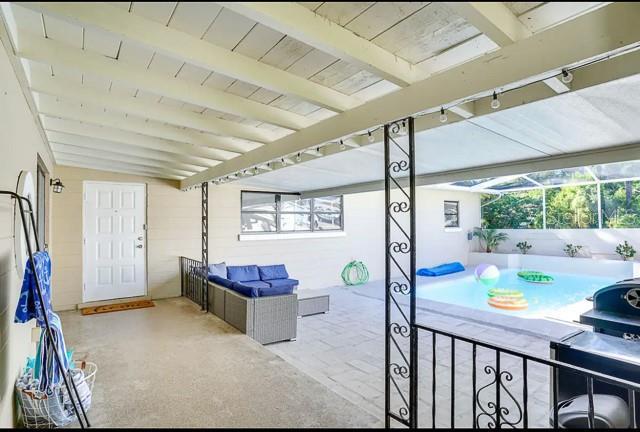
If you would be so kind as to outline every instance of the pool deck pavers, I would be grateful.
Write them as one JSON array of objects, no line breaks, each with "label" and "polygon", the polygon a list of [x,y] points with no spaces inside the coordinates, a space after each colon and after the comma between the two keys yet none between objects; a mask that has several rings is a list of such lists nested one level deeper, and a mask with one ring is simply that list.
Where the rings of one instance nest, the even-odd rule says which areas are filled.
[{"label": "pool deck pavers", "polygon": [[[305,317],[298,320],[298,336],[296,341],[268,345],[267,348],[297,368],[365,410],[382,419],[384,415],[384,284],[380,280],[357,287],[336,287],[317,291],[318,294],[331,294],[331,308],[329,313]],[[424,325],[547,358],[550,354],[550,340],[563,338],[580,329],[572,326],[545,320],[528,320],[484,312],[479,315],[469,308],[453,307],[436,302],[418,301],[417,322]],[[471,344],[456,341],[455,354],[455,427],[473,427],[473,406]],[[436,370],[436,427],[450,427],[451,375],[451,343],[449,338],[439,335],[436,340],[437,353]],[[529,363],[529,397],[528,410],[530,427],[548,427],[549,393],[549,369],[545,366]],[[419,426],[431,427],[432,383],[432,337],[430,332],[419,331]],[[509,397],[510,391],[522,406],[522,359],[502,354],[501,359],[502,370],[511,372],[513,379],[504,383],[508,392],[501,390],[502,404],[511,408],[507,419],[514,421],[519,419],[518,410]],[[495,351],[477,348],[477,390],[491,381],[492,377],[485,373],[485,365],[495,365]],[[486,408],[488,402],[495,400],[495,385],[490,385],[479,393],[479,403]],[[486,427],[487,416],[479,416],[480,426]],[[402,402],[395,397],[393,406],[399,407]],[[482,412],[478,406],[476,416]]]}]

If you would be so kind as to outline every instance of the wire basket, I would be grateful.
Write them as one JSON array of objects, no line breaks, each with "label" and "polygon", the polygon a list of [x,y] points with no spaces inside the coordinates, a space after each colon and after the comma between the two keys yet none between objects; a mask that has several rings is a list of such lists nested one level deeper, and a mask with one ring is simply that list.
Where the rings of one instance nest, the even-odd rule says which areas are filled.
[{"label": "wire basket", "polygon": [[[52,428],[65,426],[77,420],[73,404],[64,384],[63,383],[47,393],[36,390],[21,388],[17,388],[18,398],[21,410],[24,427],[29,428]],[[83,408],[88,411],[91,405],[92,392],[98,367],[94,362],[81,361],[76,363],[79,367],[69,370],[76,386]],[[78,401],[74,393],[74,401]]]}]

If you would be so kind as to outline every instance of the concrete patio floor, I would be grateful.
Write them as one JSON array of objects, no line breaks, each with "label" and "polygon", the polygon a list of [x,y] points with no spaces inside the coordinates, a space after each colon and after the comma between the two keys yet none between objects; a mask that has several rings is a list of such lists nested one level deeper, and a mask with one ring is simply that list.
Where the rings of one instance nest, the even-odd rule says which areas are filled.
[{"label": "concrete patio floor", "polygon": [[61,312],[67,346],[75,349],[75,359],[87,358],[99,366],[94,390],[93,405],[88,414],[94,427],[277,427],[292,428],[315,427],[381,427],[379,419],[334,392],[211,314],[202,314],[196,305],[184,298],[155,301],[157,307],[82,317],[79,312]]},{"label": "concrete patio floor", "polygon": [[[373,282],[360,287],[337,287],[316,292],[331,294],[331,309],[329,313],[305,317],[298,320],[298,337],[296,341],[269,345],[269,349],[299,369],[381,420],[384,416],[384,320],[383,283]],[[512,318],[501,315],[495,317],[493,322],[481,322],[487,316],[476,316],[472,313],[464,314],[464,309],[453,310],[443,306],[421,302],[417,321],[428,326],[548,358],[550,350],[549,338],[535,332],[538,325],[543,333],[552,332],[554,337],[575,332],[575,328],[562,324],[547,330],[546,323],[531,322],[532,330],[520,329],[511,331],[504,326],[511,324]],[[472,360],[470,344],[457,342],[455,354],[455,398],[456,402],[455,427],[472,427]],[[448,337],[438,336],[436,343],[437,348],[436,387],[437,427],[450,427],[451,373],[451,343]],[[548,418],[550,396],[549,371],[547,367],[528,362],[529,404],[529,427],[549,427]],[[431,428],[432,382],[432,334],[421,330],[419,342],[419,426]],[[512,373],[513,379],[504,383],[522,407],[522,359],[501,355],[501,368]],[[495,366],[495,351],[477,348],[477,390],[491,382],[493,377],[484,371],[485,364]],[[502,404],[510,409],[509,421],[519,420],[519,410],[502,389]],[[490,385],[478,395],[482,405],[486,408],[488,402],[495,401],[495,385]],[[480,417],[480,426],[486,427],[487,417]],[[400,407],[401,400],[395,400],[393,406]],[[478,406],[476,416],[482,412]]]}]

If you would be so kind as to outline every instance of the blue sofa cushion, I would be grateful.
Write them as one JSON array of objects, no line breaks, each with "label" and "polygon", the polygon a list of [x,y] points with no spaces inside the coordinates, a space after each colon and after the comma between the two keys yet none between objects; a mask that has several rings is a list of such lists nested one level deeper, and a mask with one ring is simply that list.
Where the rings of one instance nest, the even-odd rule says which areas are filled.
[{"label": "blue sofa cushion", "polygon": [[291,294],[293,291],[293,285],[283,285],[279,286],[272,286],[265,288],[258,288],[259,296],[262,297],[282,295]]},{"label": "blue sofa cushion", "polygon": [[233,282],[230,288],[231,289],[247,297],[259,297],[259,289],[255,287],[249,286],[244,283],[240,282]]},{"label": "blue sofa cushion", "polygon": [[242,283],[244,285],[260,289],[261,288],[267,288],[270,286],[267,282],[256,280],[258,281],[249,281],[239,282]]},{"label": "blue sofa cushion", "polygon": [[250,281],[255,281],[260,280],[258,266],[254,265],[249,265],[245,266],[227,266],[227,278],[233,281],[241,282]]},{"label": "blue sofa cushion", "polygon": [[222,262],[218,264],[210,264],[209,267],[209,275],[215,275],[224,278],[228,277],[227,276],[227,270],[226,263]]},{"label": "blue sofa cushion", "polygon": [[284,264],[278,264],[280,265],[259,266],[258,268],[260,276],[260,280],[266,281],[270,281],[276,279],[285,279],[289,278],[289,275]]},{"label": "blue sofa cushion", "polygon": [[226,288],[231,288],[233,283],[234,282],[230,280],[220,276],[212,274],[209,274],[208,279],[212,282],[218,285],[222,286]]},{"label": "blue sofa cushion", "polygon": [[294,279],[287,278],[285,279],[275,279],[267,281],[268,284],[272,287],[289,287],[293,288],[299,284],[299,281]]}]

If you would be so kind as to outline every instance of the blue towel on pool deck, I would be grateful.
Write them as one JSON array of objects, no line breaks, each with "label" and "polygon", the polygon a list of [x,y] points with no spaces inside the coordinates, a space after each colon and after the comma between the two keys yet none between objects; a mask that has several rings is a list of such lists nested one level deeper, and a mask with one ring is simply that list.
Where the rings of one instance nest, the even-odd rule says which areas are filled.
[{"label": "blue towel on pool deck", "polygon": [[417,275],[422,276],[427,276],[432,277],[444,275],[454,273],[461,272],[465,270],[464,266],[459,262],[454,262],[450,263],[446,263],[435,267],[429,268],[422,268],[417,271]]}]

